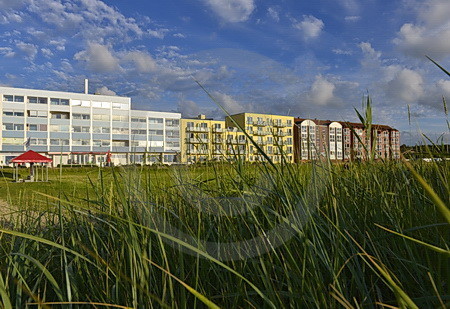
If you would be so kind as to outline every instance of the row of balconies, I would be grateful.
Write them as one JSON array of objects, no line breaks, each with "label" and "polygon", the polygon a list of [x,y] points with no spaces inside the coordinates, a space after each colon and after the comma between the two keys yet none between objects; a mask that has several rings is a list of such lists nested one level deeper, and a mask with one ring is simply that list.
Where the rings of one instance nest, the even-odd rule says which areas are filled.
[{"label": "row of balconies", "polygon": [[259,126],[265,126],[282,127],[290,127],[293,125],[290,125],[286,122],[274,122],[270,121],[270,122],[260,120],[256,120],[254,121],[246,121],[246,124],[250,125]]}]

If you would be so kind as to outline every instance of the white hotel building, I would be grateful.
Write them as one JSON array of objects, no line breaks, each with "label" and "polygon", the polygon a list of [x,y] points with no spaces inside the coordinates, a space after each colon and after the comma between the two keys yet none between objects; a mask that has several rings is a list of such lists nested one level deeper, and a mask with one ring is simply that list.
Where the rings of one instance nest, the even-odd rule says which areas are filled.
[{"label": "white hotel building", "polygon": [[111,152],[111,161],[115,164],[152,163],[156,162],[169,163],[174,163],[179,160],[180,144],[180,123],[181,114],[177,113],[131,110],[131,99],[126,97],[100,95],[66,92],[0,87],[0,96],[1,100],[0,109],[0,165],[5,165],[13,158],[30,149],[52,158],[54,167],[60,164],[99,164],[106,161],[106,153]]}]

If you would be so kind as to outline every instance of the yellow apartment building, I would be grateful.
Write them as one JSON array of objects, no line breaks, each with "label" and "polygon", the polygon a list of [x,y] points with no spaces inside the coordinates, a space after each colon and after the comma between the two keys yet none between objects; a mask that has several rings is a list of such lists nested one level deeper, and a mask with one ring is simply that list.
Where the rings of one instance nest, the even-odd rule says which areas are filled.
[{"label": "yellow apartment building", "polygon": [[[225,126],[228,128],[234,128],[238,130],[232,119],[248,133],[249,135],[268,156],[274,163],[278,163],[282,162],[282,156],[288,162],[294,162],[293,127],[294,117],[289,116],[249,113],[240,113],[225,118]],[[264,161],[265,159],[254,145],[246,140],[245,147],[245,160],[251,162],[260,161]]]},{"label": "yellow apartment building", "polygon": [[225,135],[225,121],[209,119],[204,115],[200,115],[196,118],[190,119],[180,119],[180,126],[181,150],[181,162],[185,163],[218,160],[226,160]]}]

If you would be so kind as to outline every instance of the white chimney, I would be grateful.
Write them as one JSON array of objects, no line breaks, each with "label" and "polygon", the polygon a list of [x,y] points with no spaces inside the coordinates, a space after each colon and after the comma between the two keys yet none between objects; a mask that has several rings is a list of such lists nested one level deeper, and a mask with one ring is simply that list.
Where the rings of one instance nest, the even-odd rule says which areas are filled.
[{"label": "white chimney", "polygon": [[85,81],[85,94],[88,94],[88,88],[89,88],[88,84],[88,82],[89,84],[88,79],[83,80]]}]

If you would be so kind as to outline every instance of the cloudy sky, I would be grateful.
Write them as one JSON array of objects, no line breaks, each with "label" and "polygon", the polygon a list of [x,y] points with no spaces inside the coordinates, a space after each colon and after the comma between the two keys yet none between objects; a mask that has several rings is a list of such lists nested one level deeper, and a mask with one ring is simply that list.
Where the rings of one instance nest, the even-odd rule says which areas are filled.
[{"label": "cloudy sky", "polygon": [[90,92],[130,96],[135,109],[141,109],[182,112],[187,117],[202,113],[218,118],[223,116],[217,106],[196,84],[197,79],[231,114],[243,111],[281,114],[311,118],[356,121],[355,108],[361,109],[362,98],[369,93],[373,101],[375,122],[394,126],[402,132],[402,143],[416,143],[418,132],[425,133],[435,140],[443,133],[449,139],[442,97],[450,101],[450,79],[425,58],[426,54],[450,70],[450,0],[322,0],[310,1],[288,0],[171,0],[158,1],[138,0],[129,1],[70,0],[0,0],[0,84],[5,86],[83,92],[84,78],[90,79]]}]

